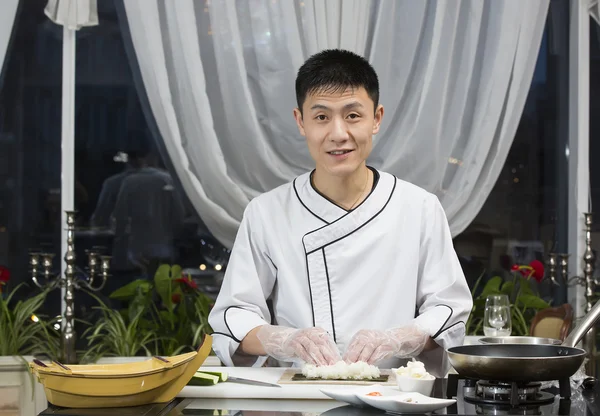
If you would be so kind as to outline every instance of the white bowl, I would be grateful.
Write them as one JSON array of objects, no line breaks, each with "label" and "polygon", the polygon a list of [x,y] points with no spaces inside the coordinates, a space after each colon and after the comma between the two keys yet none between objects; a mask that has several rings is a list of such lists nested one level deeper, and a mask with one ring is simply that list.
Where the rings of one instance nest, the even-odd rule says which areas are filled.
[{"label": "white bowl", "polygon": [[435,381],[435,377],[430,376],[423,378],[415,378],[407,376],[401,375],[395,373],[398,386],[401,392],[416,392],[426,396],[431,396],[433,388]]}]

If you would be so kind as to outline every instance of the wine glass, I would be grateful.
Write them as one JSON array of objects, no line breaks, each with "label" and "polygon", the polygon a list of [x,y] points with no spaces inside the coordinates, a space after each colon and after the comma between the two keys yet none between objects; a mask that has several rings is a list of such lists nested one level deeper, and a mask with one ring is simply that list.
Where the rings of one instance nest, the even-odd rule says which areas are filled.
[{"label": "wine glass", "polygon": [[486,304],[484,314],[484,321],[483,326],[485,336],[510,336],[512,329],[510,303],[507,295],[489,295],[486,299]]}]

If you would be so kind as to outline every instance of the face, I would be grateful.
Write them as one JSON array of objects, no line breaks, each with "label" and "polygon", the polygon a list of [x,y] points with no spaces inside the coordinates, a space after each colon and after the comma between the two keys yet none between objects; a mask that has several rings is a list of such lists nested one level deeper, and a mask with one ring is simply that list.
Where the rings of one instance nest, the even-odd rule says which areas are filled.
[{"label": "face", "polygon": [[372,149],[372,136],[378,132],[383,115],[383,108],[380,104],[375,112],[373,101],[369,97],[365,88],[355,89],[349,88],[342,92],[318,92],[314,94],[308,95],[303,105],[303,116],[298,109],[294,109],[294,116],[301,134],[306,138],[309,151],[317,166],[317,170],[333,176],[348,176],[364,165]]}]

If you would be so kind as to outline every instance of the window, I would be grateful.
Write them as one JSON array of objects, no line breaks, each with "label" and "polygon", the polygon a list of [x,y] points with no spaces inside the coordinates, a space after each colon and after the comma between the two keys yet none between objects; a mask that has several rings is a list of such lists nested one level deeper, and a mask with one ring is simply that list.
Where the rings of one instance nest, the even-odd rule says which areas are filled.
[{"label": "window", "polygon": [[[28,252],[32,250],[56,253],[52,273],[57,273],[59,269],[60,224],[61,146],[62,29],[48,20],[43,11],[46,2],[42,0],[22,1],[13,28],[13,33],[6,57],[0,87],[0,262],[11,270],[12,285],[22,282],[28,282],[31,292],[33,285],[28,266]],[[54,291],[48,298],[45,308],[46,313],[57,316],[60,312],[60,291]],[[24,297],[28,291],[24,289],[21,293]]]},{"label": "window", "polygon": [[[485,280],[490,277],[507,273],[513,263],[527,264],[535,258],[545,263],[549,252],[567,252],[567,161],[564,150],[568,139],[568,2],[552,1],[531,86],[522,117],[511,148],[499,177],[484,206],[468,228],[453,240],[471,288],[483,272]],[[542,296],[553,297],[556,303],[566,302],[566,290],[564,285],[554,288],[548,280],[539,286]]]}]

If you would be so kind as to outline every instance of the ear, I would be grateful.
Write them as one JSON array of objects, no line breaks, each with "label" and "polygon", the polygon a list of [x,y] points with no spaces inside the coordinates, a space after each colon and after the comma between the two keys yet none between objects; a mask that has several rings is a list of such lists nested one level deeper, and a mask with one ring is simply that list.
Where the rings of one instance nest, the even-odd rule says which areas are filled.
[{"label": "ear", "polygon": [[293,112],[296,123],[300,133],[303,136],[305,136],[305,132],[303,124],[303,119],[302,114],[298,108],[295,108]]},{"label": "ear", "polygon": [[379,131],[381,122],[383,118],[384,113],[384,109],[382,105],[380,104],[379,104],[375,112],[373,130],[372,134],[374,135],[378,133]]}]

